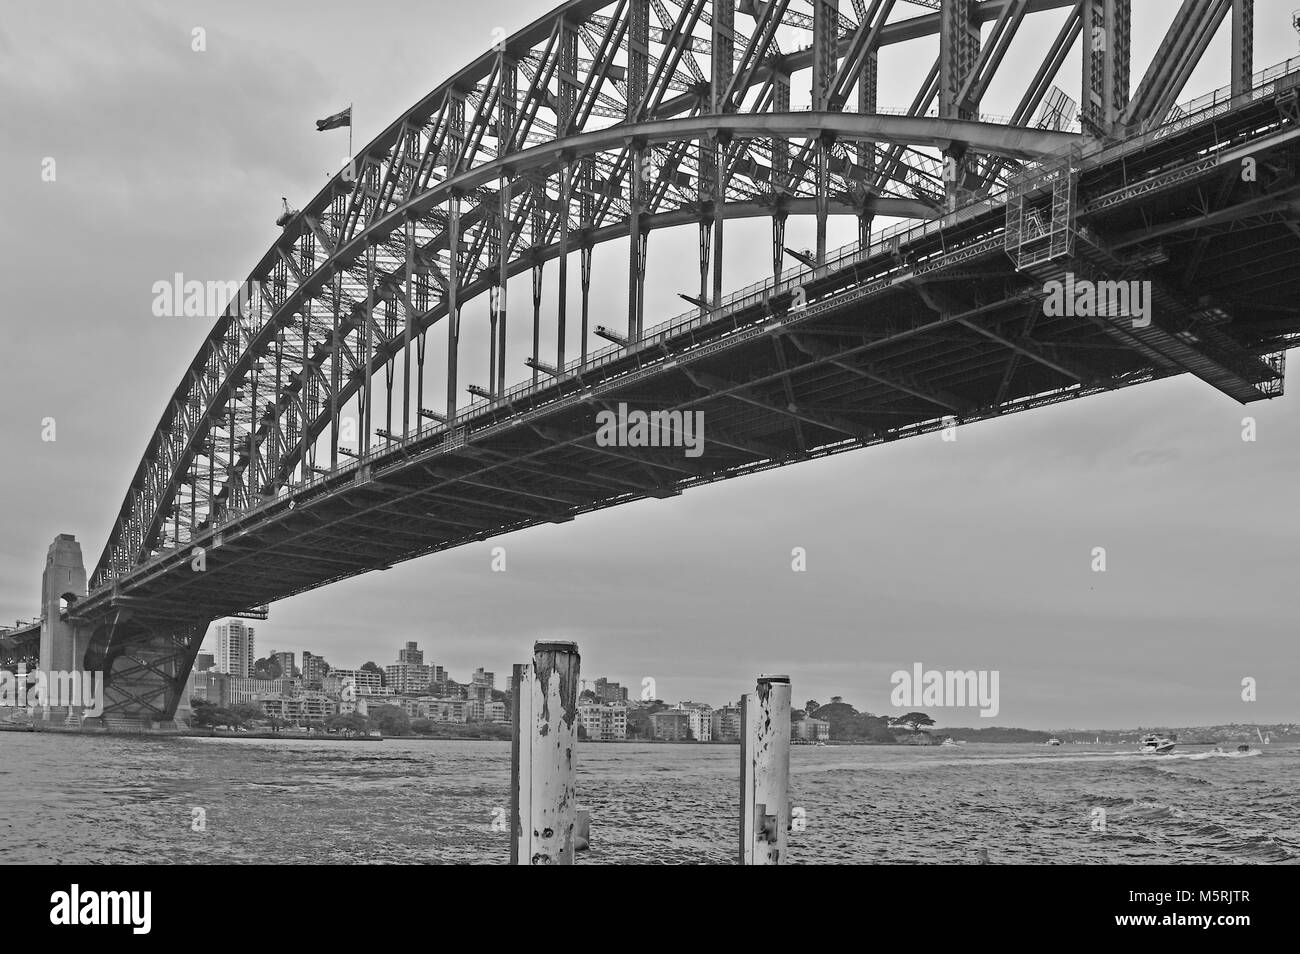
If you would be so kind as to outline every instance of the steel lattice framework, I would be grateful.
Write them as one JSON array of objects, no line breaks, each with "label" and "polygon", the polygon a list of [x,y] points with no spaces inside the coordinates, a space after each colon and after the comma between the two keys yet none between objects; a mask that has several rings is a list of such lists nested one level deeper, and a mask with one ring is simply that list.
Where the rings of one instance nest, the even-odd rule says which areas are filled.
[{"label": "steel lattice framework", "polygon": [[[1295,156],[1298,63],[1256,75],[1251,58],[1252,0],[1184,0],[1145,75],[1130,82],[1130,0],[851,0],[848,10],[833,0],[573,0],[506,39],[418,102],[356,155],[303,210],[285,215],[283,231],[209,335],[163,411],[75,617],[98,629],[87,658],[114,672],[121,710],[170,717],[206,620],[447,546],[694,484],[1156,378],[1188,371],[1243,402],[1280,394],[1283,354],[1300,333],[1295,282],[1284,263],[1299,237]],[[711,455],[698,464],[593,446],[590,409],[631,397],[650,407],[709,407]],[[1153,275],[1162,319],[1145,329],[1044,315],[1041,287],[1068,274],[1106,279]],[[652,232],[693,225],[698,239],[698,310],[661,326],[645,326],[646,253]],[[723,255],[728,220],[771,220],[772,280],[726,296]],[[591,328],[592,250],[611,241],[626,244],[626,326]],[[1035,21],[1050,38],[1031,71],[1018,57],[1019,102],[1009,118],[987,117],[979,108],[1020,30]],[[896,43],[925,44],[934,59],[909,101],[897,110],[878,104],[880,51]],[[1174,105],[1211,39],[1232,18],[1231,87],[1203,102]],[[488,364],[462,404],[461,316],[484,295]],[[532,275],[530,351],[507,355],[507,326],[509,278]],[[1231,274],[1262,247],[1280,263],[1252,295]],[[801,253],[784,248],[789,215],[813,220],[817,247]],[[856,216],[860,243],[828,252],[829,216]],[[1054,85],[1072,51],[1081,51],[1080,105]],[[551,267],[556,294],[543,355],[543,274]],[[1243,187],[1236,163],[1256,154],[1265,168],[1262,183]],[[213,572],[193,574],[185,567],[194,546],[217,551]],[[580,314],[568,315],[569,266],[577,258]],[[877,215],[921,223],[907,232],[872,230]],[[352,407],[358,420],[355,448],[340,433]],[[509,387],[510,370],[528,368],[531,379]],[[614,344],[590,351],[593,332]]]},{"label": "steel lattice framework", "polygon": [[[289,224],[249,277],[249,290],[217,322],[164,409],[90,584],[102,585],[160,551],[186,546],[224,518],[339,465],[339,410],[355,397],[359,403],[361,456],[379,440],[401,440],[432,415],[455,421],[458,367],[444,358],[446,402],[436,411],[424,406],[424,372],[429,330],[478,295],[494,293],[488,395],[500,395],[507,385],[505,278],[559,261],[559,288],[566,285],[568,252],[579,252],[584,309],[579,361],[586,355],[586,303],[593,246],[630,235],[628,339],[642,332],[646,236],[654,229],[697,222],[701,231],[701,302],[721,297],[724,219],[771,215],[778,237],[790,213],[818,217],[818,258],[824,258],[826,216],[855,213],[867,235],[873,215],[929,218],[944,210],[954,191],[928,146],[992,157],[962,183],[981,193],[996,190],[1007,167],[1063,147],[1070,134],[1029,127],[1061,62],[1086,22],[1115,0],[964,0],[927,15],[890,19],[896,9],[940,4],[854,0],[851,13],[823,0],[798,10],[792,0],[714,4],[711,0],[582,0],[566,4],[503,42],[426,96],[360,152]],[[978,102],[1026,16],[1063,7],[1072,9],[1009,124],[978,123]],[[877,112],[877,52],[882,46],[927,36],[940,40],[934,65],[902,116]],[[791,112],[792,76],[812,76],[810,111]],[[402,365],[399,421],[392,421],[394,362]],[[381,438],[375,431],[384,377],[389,390]],[[804,49],[781,49],[781,35],[807,37]],[[561,329],[554,368],[571,358]],[[459,322],[449,322],[448,349],[456,354]],[[533,353],[533,381],[551,362]],[[979,25],[992,23],[989,42],[979,43]]]}]

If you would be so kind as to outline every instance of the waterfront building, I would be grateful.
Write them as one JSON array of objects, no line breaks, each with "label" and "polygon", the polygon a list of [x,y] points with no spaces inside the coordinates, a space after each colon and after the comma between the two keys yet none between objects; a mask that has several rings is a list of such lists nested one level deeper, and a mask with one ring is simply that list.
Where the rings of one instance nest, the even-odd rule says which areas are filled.
[{"label": "waterfront building", "polygon": [[586,703],[579,706],[580,723],[585,731],[587,739],[595,741],[625,739],[627,735],[627,707],[622,705],[609,705],[598,703]]},{"label": "waterfront building", "polygon": [[669,741],[686,741],[690,739],[691,718],[689,712],[681,709],[667,709],[650,714],[651,732],[651,738]]},{"label": "waterfront building", "polygon": [[255,704],[262,695],[277,695],[292,696],[296,695],[298,688],[297,680],[290,678],[282,678],[270,680],[231,675],[228,681],[228,701],[224,705],[235,706],[243,704]]},{"label": "waterfront building", "polygon": [[296,696],[300,688],[299,680],[282,678],[274,680],[258,679],[246,676],[232,675],[214,670],[192,673],[192,684],[190,688],[190,697],[203,700],[221,708],[230,708],[243,704],[256,704],[260,696],[273,695]]},{"label": "waterfront building", "polygon": [[687,713],[689,721],[690,737],[697,741],[706,742],[712,740],[712,707],[706,704],[686,701],[679,703],[676,709]]},{"label": "waterfront building", "polygon": [[322,723],[338,711],[338,703],[328,698],[322,691],[308,690],[294,696],[269,694],[259,697],[258,702],[268,716],[278,718],[291,725],[305,726],[311,723]]},{"label": "waterfront building", "polygon": [[449,699],[434,699],[428,706],[428,718],[435,722],[454,723],[465,723],[467,702],[463,700]]},{"label": "waterfront building", "polygon": [[738,705],[728,704],[713,711],[711,718],[711,735],[713,741],[726,742],[739,742],[741,734],[741,711]]},{"label": "waterfront building", "polygon": [[793,724],[794,737],[800,740],[813,742],[830,740],[830,726],[829,722],[810,717],[806,717]]},{"label": "waterfront building", "polygon": [[484,711],[484,716],[483,721],[494,723],[506,723],[511,721],[509,709],[504,702],[495,701],[483,703]]}]

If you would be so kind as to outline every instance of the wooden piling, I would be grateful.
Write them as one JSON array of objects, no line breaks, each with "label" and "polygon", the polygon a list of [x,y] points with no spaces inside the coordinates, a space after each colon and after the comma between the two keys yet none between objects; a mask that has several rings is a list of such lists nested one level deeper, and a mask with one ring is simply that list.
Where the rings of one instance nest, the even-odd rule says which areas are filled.
[{"label": "wooden piling", "polygon": [[788,675],[758,676],[755,692],[743,694],[741,701],[741,789],[739,862],[743,865],[772,865],[785,863],[790,819],[788,789],[791,725],[791,687]]},{"label": "wooden piling", "polygon": [[573,838],[576,810],[575,755],[577,738],[580,656],[575,642],[537,642],[532,664],[515,665],[512,675],[513,717],[511,807],[512,826],[511,863],[525,865],[574,864]]}]

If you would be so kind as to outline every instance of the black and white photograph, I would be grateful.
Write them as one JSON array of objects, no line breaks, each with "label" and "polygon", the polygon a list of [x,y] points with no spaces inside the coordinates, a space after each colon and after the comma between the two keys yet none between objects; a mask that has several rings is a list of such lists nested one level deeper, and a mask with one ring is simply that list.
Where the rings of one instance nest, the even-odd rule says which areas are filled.
[{"label": "black and white photograph", "polygon": [[246,866],[254,887],[286,881],[261,866],[297,866],[321,890],[343,865],[917,865],[918,898],[883,868],[876,888],[896,911],[925,917],[960,884],[1013,908],[1078,907],[1104,935],[1203,931],[1225,945],[1285,918],[1278,866],[1300,865],[1300,390],[1286,373],[1300,323],[1300,0],[326,0],[0,0],[0,239],[6,291],[0,371],[0,861],[37,868],[28,919],[53,929],[162,939],[184,896],[154,865]]}]

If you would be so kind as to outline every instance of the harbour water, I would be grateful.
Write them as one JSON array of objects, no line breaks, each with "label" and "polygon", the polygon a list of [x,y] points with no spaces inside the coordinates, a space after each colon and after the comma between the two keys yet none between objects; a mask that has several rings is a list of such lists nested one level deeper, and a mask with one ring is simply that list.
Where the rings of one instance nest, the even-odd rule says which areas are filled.
[{"label": "harbour water", "polygon": [[[508,743],[393,740],[378,742],[106,737],[0,732],[0,843],[8,863],[499,863],[508,859],[507,837],[501,830],[508,804]],[[1274,744],[1249,757],[1218,756],[1201,746],[1169,756],[1139,756],[1124,746],[970,745],[962,747],[795,747],[792,752],[791,804],[802,809],[803,830],[791,833],[790,861],[974,864],[982,847],[996,863],[1300,863],[1300,746]],[[730,863],[735,859],[738,746],[589,743],[579,748],[579,801],[592,812],[592,850],[579,856],[580,863]]]}]

